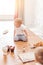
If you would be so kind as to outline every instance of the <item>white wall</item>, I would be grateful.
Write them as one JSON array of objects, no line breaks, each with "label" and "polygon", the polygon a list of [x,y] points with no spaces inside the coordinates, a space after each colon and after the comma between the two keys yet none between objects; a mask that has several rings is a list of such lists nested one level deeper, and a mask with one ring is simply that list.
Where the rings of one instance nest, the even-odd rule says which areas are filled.
[{"label": "white wall", "polygon": [[25,0],[25,5],[24,12],[24,16],[25,26],[26,24],[28,29],[29,28],[34,32],[39,35],[43,35],[43,0]]}]

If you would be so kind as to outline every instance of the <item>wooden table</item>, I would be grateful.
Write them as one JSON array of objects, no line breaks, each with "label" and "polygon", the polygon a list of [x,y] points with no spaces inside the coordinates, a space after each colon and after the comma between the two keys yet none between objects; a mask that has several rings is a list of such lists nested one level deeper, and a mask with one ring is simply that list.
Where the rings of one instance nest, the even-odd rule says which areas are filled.
[{"label": "wooden table", "polygon": [[23,47],[25,47],[25,51],[27,52],[36,50],[34,48],[34,50],[29,48],[29,44],[37,43],[38,42],[43,41],[43,40],[36,35],[32,32],[29,30],[29,38],[28,42],[24,42],[18,41],[20,42],[14,42],[15,48],[14,54],[11,54],[11,53],[6,56],[3,56],[2,48],[3,44],[0,43],[0,65],[35,65],[35,62],[30,62],[23,64],[22,62],[17,55],[17,54],[22,53],[23,53]]}]

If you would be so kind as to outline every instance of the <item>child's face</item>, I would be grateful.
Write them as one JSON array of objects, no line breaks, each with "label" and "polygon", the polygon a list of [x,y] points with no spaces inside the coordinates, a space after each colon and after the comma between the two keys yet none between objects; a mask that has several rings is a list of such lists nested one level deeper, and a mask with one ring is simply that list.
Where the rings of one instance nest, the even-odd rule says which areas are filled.
[{"label": "child's face", "polygon": [[35,57],[37,62],[41,64],[43,64],[43,48],[42,47],[40,48],[41,47],[37,48],[36,52],[35,53]]},{"label": "child's face", "polygon": [[15,21],[14,25],[17,27],[20,27],[22,23],[18,21]]},{"label": "child's face", "polygon": [[41,64],[43,64],[43,58],[42,60],[41,56],[37,56],[36,59],[37,62]]}]

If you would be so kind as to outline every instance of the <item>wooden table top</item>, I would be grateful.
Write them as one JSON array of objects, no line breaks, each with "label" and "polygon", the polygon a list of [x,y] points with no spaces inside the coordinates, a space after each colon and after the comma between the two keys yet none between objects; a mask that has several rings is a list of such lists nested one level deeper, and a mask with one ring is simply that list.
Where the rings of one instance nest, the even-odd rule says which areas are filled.
[{"label": "wooden table top", "polygon": [[[12,53],[13,54],[9,53],[7,56],[3,56],[3,54],[2,50],[3,44],[2,45],[0,42],[0,65],[35,65],[35,62],[30,62],[23,64],[22,62],[17,55],[17,54],[22,53],[23,53],[23,49],[25,46],[25,51],[27,52],[36,50],[34,48],[34,50],[29,48],[29,44],[32,43],[30,44],[36,43],[42,41],[43,41],[43,40],[36,35],[32,32],[29,30],[29,38],[28,42],[24,42],[18,41],[20,42],[14,42],[15,48],[14,54]],[[4,45],[8,45],[6,44],[4,44]]]}]

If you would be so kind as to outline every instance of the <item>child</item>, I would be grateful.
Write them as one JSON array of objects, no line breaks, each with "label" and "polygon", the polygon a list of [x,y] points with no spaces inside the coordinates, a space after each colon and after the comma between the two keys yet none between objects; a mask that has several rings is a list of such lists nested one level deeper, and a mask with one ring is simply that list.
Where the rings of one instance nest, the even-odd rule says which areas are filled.
[{"label": "child", "polygon": [[14,41],[27,41],[28,37],[28,32],[26,28],[23,24],[23,22],[20,18],[16,18],[14,24]]},{"label": "child", "polygon": [[37,49],[36,47],[35,53],[35,57],[37,62],[36,65],[43,65],[43,47],[38,47]]}]

